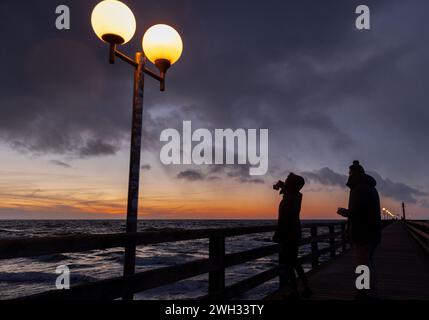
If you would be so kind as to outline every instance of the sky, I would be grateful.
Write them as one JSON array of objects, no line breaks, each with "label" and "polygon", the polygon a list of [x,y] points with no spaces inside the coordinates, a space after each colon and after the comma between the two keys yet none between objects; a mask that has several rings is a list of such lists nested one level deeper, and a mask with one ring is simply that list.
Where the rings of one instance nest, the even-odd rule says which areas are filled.
[{"label": "sky", "polygon": [[[348,192],[345,186],[349,164],[358,159],[368,172],[376,178],[383,206],[400,215],[403,200],[411,218],[429,219],[429,175],[427,139],[429,132],[429,110],[427,106],[429,86],[429,26],[426,15],[429,5],[426,0],[334,0],[203,1],[199,0],[126,0],[137,19],[137,31],[132,40],[119,49],[132,56],[141,49],[141,40],[145,30],[156,23],[166,23],[177,29],[183,38],[184,48],[182,57],[168,72],[166,93],[159,92],[159,84],[147,78],[145,86],[141,180],[139,218],[147,219],[276,219],[279,196],[271,186],[290,172],[304,175],[306,182],[301,216],[305,219],[333,219],[337,208],[347,206]],[[0,219],[77,219],[124,218],[126,207],[132,96],[132,68],[120,61],[113,65],[108,65],[108,47],[93,34],[90,22],[91,10],[99,1],[7,1],[0,2],[0,28],[11,32],[3,33],[3,44],[0,53]],[[266,176],[250,177],[248,165],[163,165],[160,160],[160,133],[167,128],[181,128],[182,122],[190,120],[194,128],[221,129],[269,129],[269,168]],[[68,5],[71,13],[71,30],[55,29],[55,8],[62,4]],[[355,8],[361,4],[367,4],[371,11],[371,30],[357,30]]]}]

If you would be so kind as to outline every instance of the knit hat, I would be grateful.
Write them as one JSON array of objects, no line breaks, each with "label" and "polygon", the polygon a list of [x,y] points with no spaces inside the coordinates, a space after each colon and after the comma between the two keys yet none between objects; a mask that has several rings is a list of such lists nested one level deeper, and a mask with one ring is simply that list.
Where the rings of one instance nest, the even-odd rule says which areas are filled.
[{"label": "knit hat", "polygon": [[365,172],[364,168],[361,166],[359,161],[358,160],[354,160],[356,161],[353,161],[353,164],[348,168],[352,171],[358,172],[362,174],[366,173]]}]

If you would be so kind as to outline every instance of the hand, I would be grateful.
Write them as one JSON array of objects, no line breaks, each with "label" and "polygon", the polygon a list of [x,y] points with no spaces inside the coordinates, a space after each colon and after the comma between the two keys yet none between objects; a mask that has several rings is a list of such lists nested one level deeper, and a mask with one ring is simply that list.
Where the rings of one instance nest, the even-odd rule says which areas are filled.
[{"label": "hand", "polygon": [[338,208],[337,213],[338,214],[344,217],[347,217],[348,215],[348,209],[342,208]]}]

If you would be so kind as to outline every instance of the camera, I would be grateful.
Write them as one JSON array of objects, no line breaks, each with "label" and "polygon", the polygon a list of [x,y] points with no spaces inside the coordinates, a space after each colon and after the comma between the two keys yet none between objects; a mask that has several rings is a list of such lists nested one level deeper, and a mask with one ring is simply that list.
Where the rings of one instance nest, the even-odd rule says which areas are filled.
[{"label": "camera", "polygon": [[285,185],[285,183],[284,182],[279,180],[276,184],[273,185],[273,189],[277,191],[282,190],[284,189]]},{"label": "camera", "polygon": [[288,190],[292,192],[298,192],[302,189],[305,184],[305,182],[304,178],[300,176],[293,173],[290,173],[287,178],[285,182],[280,180],[275,184],[273,185],[273,189],[277,191],[281,194],[285,194],[287,189]]}]

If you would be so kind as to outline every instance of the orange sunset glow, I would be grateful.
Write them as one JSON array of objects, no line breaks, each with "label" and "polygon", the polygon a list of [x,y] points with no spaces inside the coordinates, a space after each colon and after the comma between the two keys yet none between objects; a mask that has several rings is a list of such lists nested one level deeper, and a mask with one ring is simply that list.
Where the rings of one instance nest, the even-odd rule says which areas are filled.
[{"label": "orange sunset glow", "polygon": [[[104,168],[86,163],[77,169],[48,166],[44,159],[36,158],[27,160],[23,156],[8,169],[0,171],[3,178],[0,186],[0,200],[2,212],[19,212],[27,213],[19,217],[32,218],[41,216],[67,218],[81,217],[94,218],[105,217],[115,219],[124,218],[126,209],[126,180],[124,173],[127,167],[125,159],[121,164],[111,158],[102,161]],[[280,197],[272,188],[272,183],[244,185],[240,183],[230,182],[215,183],[201,182],[191,183],[173,180],[160,168],[144,172],[141,185],[139,217],[151,219],[161,218],[181,219],[275,219],[277,215],[277,208]],[[343,205],[346,197],[343,191],[325,193],[309,190],[305,196],[303,204],[303,217],[308,219],[335,218],[336,205]],[[34,167],[41,165],[41,172],[36,171]],[[23,171],[17,171],[17,165],[26,169]],[[28,160],[33,167],[28,167]],[[105,170],[109,175],[102,174]]]},{"label": "orange sunset glow", "polygon": [[[24,157],[18,157],[19,161],[11,162],[9,169],[5,166],[1,172],[3,178],[0,184],[0,212],[10,218],[16,217],[29,219],[40,218],[82,218],[95,219],[99,218],[124,219],[126,210],[126,181],[127,164],[125,157],[121,162],[109,156],[100,163],[82,162],[74,168],[51,167],[44,158],[34,158],[29,160]],[[160,166],[149,171],[143,170],[140,197],[139,218],[147,219],[276,219],[280,196],[273,190],[271,181],[244,186],[240,183],[231,181],[217,182],[190,182],[173,180]],[[347,204],[347,193],[342,188],[314,188],[314,184],[308,183],[304,190],[302,214],[303,219],[336,219],[336,209]],[[395,207],[394,202],[385,201],[387,206]],[[24,171],[18,171],[18,167],[23,167]],[[40,166],[40,172],[34,169]]]}]

